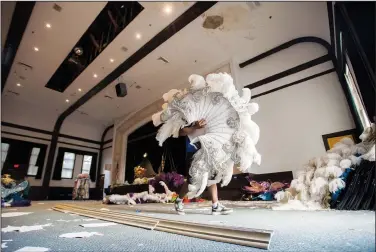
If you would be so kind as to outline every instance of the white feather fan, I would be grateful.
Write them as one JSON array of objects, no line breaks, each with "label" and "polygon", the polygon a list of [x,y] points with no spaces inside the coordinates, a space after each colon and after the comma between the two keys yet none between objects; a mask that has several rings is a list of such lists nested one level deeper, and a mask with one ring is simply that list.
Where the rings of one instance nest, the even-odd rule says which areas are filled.
[{"label": "white feather fan", "polygon": [[201,142],[201,148],[194,156],[190,172],[192,178],[188,196],[190,198],[199,196],[208,185],[221,182],[223,187],[231,181],[234,164],[243,172],[248,171],[252,163],[261,164],[261,156],[257,151],[255,147],[259,139],[260,131],[258,125],[251,120],[251,116],[259,110],[258,104],[250,103],[251,93],[250,89],[244,89],[241,98],[236,90],[231,75],[221,73],[217,74],[209,74],[206,79],[198,75],[192,75],[188,78],[192,86],[188,92],[171,90],[162,97],[169,103],[163,110],[152,117],[155,126],[164,123],[157,135],[160,146],[170,136],[177,137],[181,128],[201,119],[206,119],[205,134],[191,138],[191,143]]}]

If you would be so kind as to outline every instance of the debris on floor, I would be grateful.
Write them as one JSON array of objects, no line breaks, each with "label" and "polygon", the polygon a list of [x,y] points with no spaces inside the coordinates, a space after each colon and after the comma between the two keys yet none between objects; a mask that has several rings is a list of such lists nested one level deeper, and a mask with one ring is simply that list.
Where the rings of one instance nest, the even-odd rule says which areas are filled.
[{"label": "debris on floor", "polygon": [[96,232],[79,232],[75,233],[69,233],[63,234],[58,237],[63,238],[85,238],[90,237],[95,235],[102,236],[103,236],[103,234]]},{"label": "debris on floor", "polygon": [[117,225],[117,223],[112,223],[109,222],[105,223],[94,223],[84,224],[80,224],[81,227],[101,227],[110,226]]},{"label": "debris on floor", "polygon": [[39,230],[43,230],[44,227],[52,226],[52,223],[48,223],[48,224],[41,225],[25,226],[19,226],[21,227],[13,226],[9,226],[5,228],[2,228],[2,232],[6,233],[9,232],[26,232]]},{"label": "debris on floor", "polygon": [[2,213],[1,216],[2,218],[15,217],[25,215],[31,214],[33,212],[5,212],[7,213]]}]

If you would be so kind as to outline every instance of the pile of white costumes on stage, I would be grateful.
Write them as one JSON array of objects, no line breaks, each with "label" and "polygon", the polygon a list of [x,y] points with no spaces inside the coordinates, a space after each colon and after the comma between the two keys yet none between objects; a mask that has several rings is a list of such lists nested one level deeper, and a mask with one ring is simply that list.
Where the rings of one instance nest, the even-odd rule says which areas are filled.
[{"label": "pile of white costumes on stage", "polygon": [[375,143],[376,133],[375,124],[372,123],[371,127],[365,129],[364,133],[359,137],[362,142],[358,144],[354,144],[353,140],[349,138],[344,138],[339,142],[323,156],[311,159],[305,167],[298,174],[297,179],[292,180],[290,188],[284,191],[278,192],[275,196],[278,202],[284,203],[273,209],[278,210],[316,210],[329,208],[329,203],[335,195],[346,187],[346,180],[350,172],[357,169],[362,162],[375,162]]},{"label": "pile of white costumes on stage", "polygon": [[163,124],[156,137],[161,147],[166,138],[172,137],[178,137],[180,129],[184,128],[201,119],[205,119],[207,123],[204,134],[191,138],[191,145],[200,141],[201,147],[194,156],[189,173],[191,177],[189,188],[188,198],[194,198],[200,196],[207,186],[218,183],[225,187],[230,182],[233,174],[233,168],[237,167],[241,172],[248,172],[254,162],[260,166],[261,156],[257,151],[255,146],[259,139],[260,130],[257,124],[250,119],[259,109],[258,103],[250,103],[251,95],[250,89],[244,88],[240,97],[233,83],[232,77],[224,72],[217,74],[209,74],[206,79],[198,75],[190,75],[189,80],[191,87],[187,90],[172,89],[162,97],[166,103],[162,105],[163,110],[153,115],[152,119],[155,126]]},{"label": "pile of white costumes on stage", "polygon": [[140,193],[129,193],[125,195],[121,195],[115,194],[104,197],[103,202],[105,204],[113,204],[122,205],[120,204],[129,205],[134,205],[142,203],[166,203],[173,202],[174,198],[176,198],[176,193],[171,191],[166,184],[162,181],[159,182],[159,184],[164,187],[165,193],[155,193],[155,188],[151,185],[149,185],[149,191],[145,191]]}]

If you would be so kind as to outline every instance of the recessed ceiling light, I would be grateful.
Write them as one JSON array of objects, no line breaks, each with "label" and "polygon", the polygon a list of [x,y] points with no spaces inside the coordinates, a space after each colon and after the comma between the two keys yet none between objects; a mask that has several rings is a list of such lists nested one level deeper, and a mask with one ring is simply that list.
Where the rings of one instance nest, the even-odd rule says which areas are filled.
[{"label": "recessed ceiling light", "polygon": [[19,83],[15,84],[19,87],[22,85]]},{"label": "recessed ceiling light", "polygon": [[114,59],[110,59],[110,62],[113,63],[114,61]]},{"label": "recessed ceiling light", "polygon": [[166,14],[170,14],[172,11],[172,6],[170,5],[166,5],[163,10]]},{"label": "recessed ceiling light", "polygon": [[77,90],[80,92],[83,90],[80,88]]},{"label": "recessed ceiling light", "polygon": [[39,51],[39,48],[35,47],[34,46],[34,51]]},{"label": "recessed ceiling light", "polygon": [[136,33],[136,39],[141,39],[141,34],[140,33]]},{"label": "recessed ceiling light", "polygon": [[45,24],[46,28],[51,28],[51,24],[47,23],[46,22],[46,26]]},{"label": "recessed ceiling light", "polygon": [[124,5],[122,5],[121,8],[124,8]]},{"label": "recessed ceiling light", "polygon": [[93,77],[96,78],[98,77],[97,74],[94,74]]},{"label": "recessed ceiling light", "polygon": [[65,100],[68,104],[69,100],[68,99]]}]

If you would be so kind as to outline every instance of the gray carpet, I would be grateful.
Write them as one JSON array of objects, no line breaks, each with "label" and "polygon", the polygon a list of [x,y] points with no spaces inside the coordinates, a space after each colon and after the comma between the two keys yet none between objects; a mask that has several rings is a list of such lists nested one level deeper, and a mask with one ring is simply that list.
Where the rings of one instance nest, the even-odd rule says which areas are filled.
[{"label": "gray carpet", "polygon": [[[2,241],[11,239],[1,251],[14,251],[26,246],[49,248],[52,251],[198,251],[264,251],[258,249],[204,240],[165,233],[140,229],[121,225],[101,227],[84,228],[78,225],[85,223],[98,223],[103,221],[81,221],[88,218],[46,210],[50,205],[36,205],[25,208],[19,208],[17,212],[33,212],[32,214],[16,217],[2,218],[2,227],[43,224],[51,223],[54,225],[40,230],[21,233],[17,232],[2,233]],[[321,251],[350,251],[375,251],[375,212],[350,212],[326,211],[314,212],[292,211],[276,211],[264,209],[236,209],[231,216],[213,216],[205,214],[189,214],[182,216],[167,214],[138,213],[144,215],[221,225],[238,226],[274,230],[273,236],[270,248],[271,251]],[[100,232],[104,236],[94,236],[86,238],[59,238],[60,234],[75,232],[85,232]],[[62,222],[57,220],[73,220],[80,219],[80,221]],[[1,212],[15,212],[7,209]],[[135,207],[133,213],[137,212]]]}]

